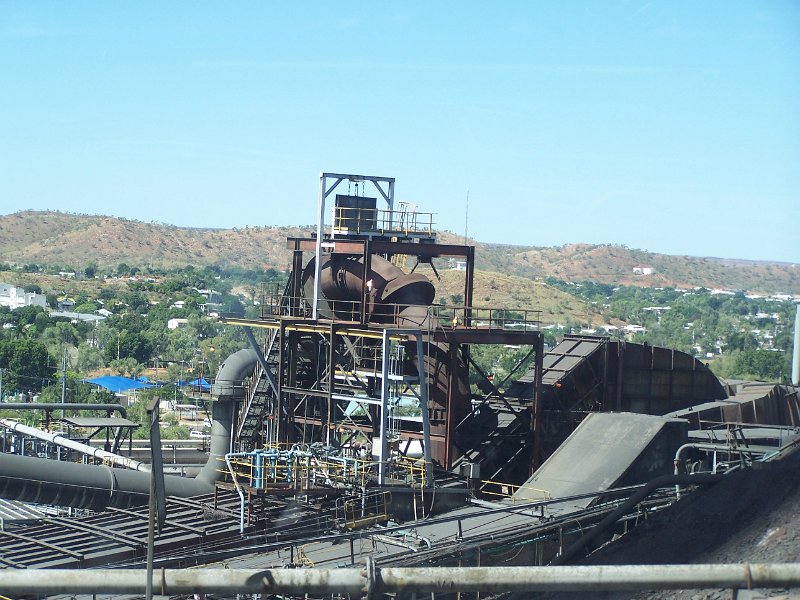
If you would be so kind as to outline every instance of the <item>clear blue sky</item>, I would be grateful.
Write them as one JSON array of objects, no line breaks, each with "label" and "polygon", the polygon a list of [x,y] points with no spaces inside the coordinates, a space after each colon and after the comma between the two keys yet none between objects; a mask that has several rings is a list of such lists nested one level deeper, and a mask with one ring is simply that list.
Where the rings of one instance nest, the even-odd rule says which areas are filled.
[{"label": "clear blue sky", "polygon": [[438,227],[463,234],[469,188],[469,235],[481,241],[546,246],[577,242],[615,243],[662,253],[800,262],[800,2],[779,2],[282,2],[0,2],[0,214],[31,208],[109,215],[188,226],[298,225],[315,223],[319,172],[330,171],[397,177],[397,196],[435,214]]}]

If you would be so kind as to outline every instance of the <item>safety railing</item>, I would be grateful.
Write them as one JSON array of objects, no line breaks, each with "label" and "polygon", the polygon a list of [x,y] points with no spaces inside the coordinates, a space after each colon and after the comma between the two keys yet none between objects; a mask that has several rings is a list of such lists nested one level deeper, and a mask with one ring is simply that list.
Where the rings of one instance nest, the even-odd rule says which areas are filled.
[{"label": "safety railing", "polygon": [[[360,300],[324,300],[325,304],[322,311],[322,318],[334,318],[338,321],[360,323],[363,309],[367,321],[391,323],[404,327],[427,329],[431,327],[486,329],[500,329],[508,331],[541,331],[541,309],[513,309],[498,307],[454,305],[431,305],[426,313],[420,314],[410,309],[421,305],[379,303],[365,286],[364,298]],[[311,318],[311,300],[304,297],[267,296],[264,300],[261,313],[263,318],[285,315],[287,306],[293,307],[291,317]]]},{"label": "safety railing", "polygon": [[407,236],[416,235],[434,236],[434,226],[433,213],[399,210],[392,211],[368,207],[352,207],[336,206],[334,209],[333,234],[362,234],[403,235]]},{"label": "safety railing", "polygon": [[424,485],[426,481],[428,467],[422,458],[415,458],[402,456],[393,457],[388,464],[388,469],[389,477],[400,480],[413,487],[420,487]]},{"label": "safety railing", "polygon": [[374,491],[357,497],[343,498],[337,501],[335,509],[336,521],[342,527],[346,529],[354,529],[386,522],[390,519],[391,499],[391,493],[387,491]]},{"label": "safety railing", "polygon": [[[227,457],[233,472],[229,472],[226,465],[220,464],[220,471],[226,473],[228,477],[235,478],[239,485],[257,490],[284,489],[288,487],[299,489],[320,486],[365,490],[377,477],[381,462],[352,456],[340,450],[328,451],[320,447],[305,447],[301,444],[296,444],[289,448],[275,446],[242,453],[233,453]],[[427,474],[425,460],[398,455],[392,457],[386,463],[388,478],[410,486],[421,486],[425,483]]]},{"label": "safety railing", "polygon": [[493,307],[472,306],[434,305],[429,308],[442,327],[450,327],[482,329],[497,329],[517,331],[539,331],[541,327],[541,310],[531,309],[513,309]]},{"label": "safety railing", "polygon": [[513,503],[520,502],[525,503],[529,503],[533,501],[541,501],[550,500],[551,496],[549,491],[528,486],[511,484],[503,482],[488,480],[481,480],[481,494],[495,498],[499,500],[509,500]]}]

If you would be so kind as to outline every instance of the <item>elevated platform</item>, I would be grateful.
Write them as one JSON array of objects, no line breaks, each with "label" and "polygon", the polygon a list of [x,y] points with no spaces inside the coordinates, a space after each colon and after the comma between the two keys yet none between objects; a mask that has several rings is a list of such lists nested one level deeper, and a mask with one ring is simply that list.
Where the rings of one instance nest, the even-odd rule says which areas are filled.
[{"label": "elevated platform", "polygon": [[[550,498],[559,498],[607,490],[612,488],[643,483],[661,475],[670,474],[673,469],[672,461],[668,459],[687,440],[687,424],[684,420],[629,413],[591,413],[513,496],[514,503],[524,502],[528,499],[541,499],[543,491]],[[593,497],[557,504],[552,511],[562,514],[587,508],[597,499]]]}]

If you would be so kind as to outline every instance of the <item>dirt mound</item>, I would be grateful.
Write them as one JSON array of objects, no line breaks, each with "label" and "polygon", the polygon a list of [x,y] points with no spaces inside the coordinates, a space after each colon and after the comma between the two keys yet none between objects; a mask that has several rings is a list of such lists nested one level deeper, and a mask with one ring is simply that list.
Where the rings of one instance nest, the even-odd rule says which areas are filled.
[{"label": "dirt mound", "polygon": [[[653,564],[763,562],[792,562],[797,560],[800,547],[800,452],[784,460],[762,465],[758,468],[737,471],[730,474],[720,483],[687,496],[667,509],[655,514],[646,522],[615,542],[607,545],[585,560],[583,564]],[[784,533],[765,537],[771,529],[782,529]]]},{"label": "dirt mound", "polygon": [[[606,545],[578,564],[596,565],[647,564],[758,563],[800,562],[800,451],[782,460],[731,473],[716,485],[699,489],[668,508],[652,515],[648,520],[627,534]],[[540,600],[562,600],[568,598],[599,598],[618,600],[712,600],[735,597],[740,600],[770,597],[800,599],[800,589],[785,590],[742,590],[735,596],[730,589],[659,590],[639,593],[591,593],[508,595],[503,598],[536,598]]]}]

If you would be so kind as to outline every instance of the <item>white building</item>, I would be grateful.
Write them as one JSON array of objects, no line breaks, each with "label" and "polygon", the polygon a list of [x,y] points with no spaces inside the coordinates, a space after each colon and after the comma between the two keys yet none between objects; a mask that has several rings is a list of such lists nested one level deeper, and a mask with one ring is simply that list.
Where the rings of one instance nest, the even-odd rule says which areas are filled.
[{"label": "white building", "polygon": [[625,326],[624,325],[623,330],[627,333],[631,334],[640,333],[646,333],[647,329],[642,326],[633,324],[629,324]]},{"label": "white building", "polygon": [[9,307],[12,310],[26,306],[39,306],[46,309],[46,300],[45,296],[31,292],[27,293],[21,288],[0,282],[0,305]]},{"label": "white building", "polygon": [[188,324],[188,319],[184,318],[172,318],[167,321],[167,325],[168,329],[172,330],[177,329],[182,326]]}]

